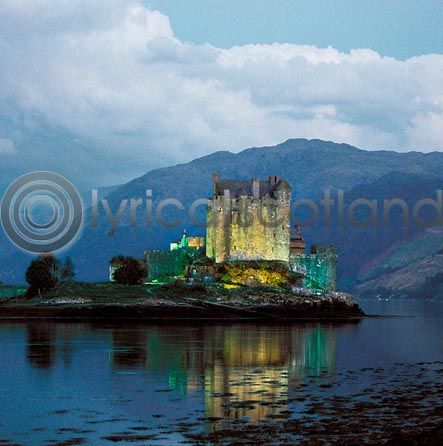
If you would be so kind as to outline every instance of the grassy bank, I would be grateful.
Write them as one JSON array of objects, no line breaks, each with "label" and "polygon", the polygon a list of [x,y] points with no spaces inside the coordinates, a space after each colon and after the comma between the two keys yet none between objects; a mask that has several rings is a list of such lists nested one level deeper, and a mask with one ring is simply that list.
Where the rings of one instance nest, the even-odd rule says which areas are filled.
[{"label": "grassy bank", "polygon": [[0,299],[16,297],[21,295],[25,293],[26,291],[26,286],[14,286],[4,285],[0,284]]}]

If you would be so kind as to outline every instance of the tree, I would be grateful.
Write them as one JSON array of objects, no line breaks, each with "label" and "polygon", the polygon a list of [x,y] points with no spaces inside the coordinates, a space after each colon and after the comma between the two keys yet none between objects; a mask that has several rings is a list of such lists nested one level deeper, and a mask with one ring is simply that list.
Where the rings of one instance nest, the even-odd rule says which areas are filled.
[{"label": "tree", "polygon": [[56,286],[59,280],[60,274],[60,263],[52,254],[40,255],[37,259],[32,261],[26,273],[26,280],[29,285],[27,295],[32,297]]},{"label": "tree", "polygon": [[75,276],[75,270],[74,265],[71,258],[67,257],[61,270],[60,277],[63,282],[70,282]]},{"label": "tree", "polygon": [[112,277],[115,282],[120,284],[127,285],[133,285],[142,284],[146,276],[146,270],[142,262],[131,257],[125,257],[119,256],[111,261],[117,265],[113,273]]}]

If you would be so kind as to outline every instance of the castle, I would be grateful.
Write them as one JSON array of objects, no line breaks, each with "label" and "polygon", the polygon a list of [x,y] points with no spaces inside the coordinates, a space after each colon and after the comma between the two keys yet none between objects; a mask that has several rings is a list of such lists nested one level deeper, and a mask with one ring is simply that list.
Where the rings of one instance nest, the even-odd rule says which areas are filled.
[{"label": "castle", "polygon": [[[181,239],[170,244],[170,250],[146,250],[144,260],[147,273],[147,281],[163,283],[178,278],[185,278],[189,280],[218,280],[216,272],[240,264],[255,265],[259,270],[258,277],[267,265],[281,265],[285,271],[294,273],[303,278],[300,283],[303,287],[321,291],[336,290],[337,262],[337,252],[333,246],[325,245],[311,245],[310,254],[306,254],[306,245],[298,225],[291,230],[290,222],[291,210],[291,187],[287,181],[277,176],[269,176],[267,180],[253,179],[249,180],[221,179],[218,174],[213,174],[213,196],[208,201],[206,212],[206,237],[190,237],[184,232]],[[116,266],[111,265],[111,277]]]},{"label": "castle", "polygon": [[337,261],[337,251],[332,245],[312,245],[310,254],[306,255],[306,245],[298,225],[292,231],[290,225],[291,203],[291,187],[287,181],[277,176],[269,176],[267,180],[222,180],[218,174],[213,174],[213,196],[207,207],[206,244],[206,256],[214,260],[217,264],[225,262],[261,260],[286,262],[290,270],[303,275],[302,285],[308,288],[328,291],[336,289]]}]

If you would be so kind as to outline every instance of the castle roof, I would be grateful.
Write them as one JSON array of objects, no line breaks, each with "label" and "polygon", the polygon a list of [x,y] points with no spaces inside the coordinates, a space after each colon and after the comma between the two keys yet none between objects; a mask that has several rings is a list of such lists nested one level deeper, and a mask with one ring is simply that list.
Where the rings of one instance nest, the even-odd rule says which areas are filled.
[{"label": "castle roof", "polygon": [[258,198],[269,197],[276,199],[275,192],[282,189],[290,190],[291,189],[288,182],[278,177],[269,177],[268,180],[247,180],[225,179],[221,179],[217,182],[215,194],[219,196],[223,195],[225,190],[229,190],[229,194],[231,198],[238,198],[242,196],[254,196],[254,181],[258,184]]}]

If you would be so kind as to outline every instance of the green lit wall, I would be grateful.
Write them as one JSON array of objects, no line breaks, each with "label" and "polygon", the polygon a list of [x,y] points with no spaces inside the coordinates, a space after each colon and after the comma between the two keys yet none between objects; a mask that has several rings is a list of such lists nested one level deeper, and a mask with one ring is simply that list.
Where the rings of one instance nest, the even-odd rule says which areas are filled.
[{"label": "green lit wall", "polygon": [[190,248],[182,248],[178,249],[173,249],[172,251],[160,250],[150,250],[145,252],[145,257],[148,281],[168,282],[177,277],[183,277],[187,266],[200,255],[198,250]]},{"label": "green lit wall", "polygon": [[293,271],[302,272],[306,275],[303,281],[303,286],[314,290],[329,291],[336,290],[337,278],[337,253],[335,247],[323,245],[315,247],[315,252],[308,255],[300,254],[292,256],[290,260],[290,266]]}]

